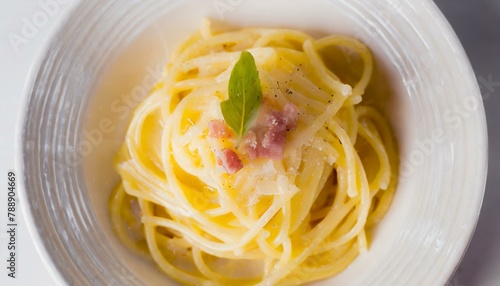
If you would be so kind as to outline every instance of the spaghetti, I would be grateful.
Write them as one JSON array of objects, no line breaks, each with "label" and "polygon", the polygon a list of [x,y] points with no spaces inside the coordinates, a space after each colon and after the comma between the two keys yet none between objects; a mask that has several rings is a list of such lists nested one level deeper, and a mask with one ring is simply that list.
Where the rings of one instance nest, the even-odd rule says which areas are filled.
[{"label": "spaghetti", "polygon": [[[201,30],[183,43],[168,65],[165,76],[134,112],[123,146],[117,156],[115,166],[122,179],[110,199],[111,218],[117,235],[128,247],[151,257],[160,268],[176,281],[191,285],[284,285],[301,284],[331,276],[345,269],[360,253],[368,248],[369,231],[383,216],[390,204],[396,187],[398,160],[392,131],[381,114],[375,108],[360,103],[373,71],[372,55],[367,47],[352,37],[334,35],[316,39],[299,31],[284,29],[246,29],[215,34],[207,22]],[[212,122],[225,122],[219,104],[228,98],[228,82],[235,63],[244,49],[252,54],[259,72],[266,108],[261,108],[260,113],[283,109],[290,103],[299,111],[293,129],[287,128],[281,159],[252,155],[244,143],[238,145],[234,134],[210,135]],[[360,59],[362,67],[349,81],[349,72],[334,73],[322,53],[332,47],[347,49]],[[221,150],[234,150],[241,164],[236,171],[229,171],[219,158]]]}]

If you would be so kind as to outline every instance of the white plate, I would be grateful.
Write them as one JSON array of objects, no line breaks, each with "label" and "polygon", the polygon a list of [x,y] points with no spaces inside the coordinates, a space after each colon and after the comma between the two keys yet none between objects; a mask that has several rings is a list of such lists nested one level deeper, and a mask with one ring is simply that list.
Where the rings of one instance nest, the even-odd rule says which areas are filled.
[{"label": "white plate", "polygon": [[81,2],[61,26],[41,58],[38,72],[34,73],[26,100],[26,114],[20,138],[23,147],[17,159],[23,167],[25,208],[40,251],[59,279],[70,284],[156,284],[170,280],[153,266],[128,252],[112,234],[107,208],[109,195],[118,178],[112,166],[112,159],[122,140],[130,113],[147,91],[175,46],[200,27],[202,17],[208,17],[235,27],[256,26],[296,28],[317,35],[336,33],[349,34],[359,38],[371,48],[377,61],[379,72],[389,78],[392,95],[384,106],[398,137],[402,161],[400,183],[393,203],[385,219],[377,226],[369,251],[361,255],[341,274],[315,284],[323,285],[442,285],[450,277],[463,254],[476,224],[484,190],[487,152],[485,117],[478,87],[469,63],[454,33],[431,1],[326,1],[286,0],[258,1],[227,0],[191,1],[159,1]]}]

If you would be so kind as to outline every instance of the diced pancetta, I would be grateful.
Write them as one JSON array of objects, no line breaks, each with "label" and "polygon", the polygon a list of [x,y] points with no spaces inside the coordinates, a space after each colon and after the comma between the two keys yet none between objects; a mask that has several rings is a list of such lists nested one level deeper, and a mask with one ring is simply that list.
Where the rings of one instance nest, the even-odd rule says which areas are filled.
[{"label": "diced pancetta", "polygon": [[231,149],[226,148],[217,153],[217,160],[218,164],[222,165],[226,171],[230,174],[234,174],[238,171],[243,168],[243,164],[236,152]]},{"label": "diced pancetta", "polygon": [[214,138],[227,138],[231,137],[231,131],[223,120],[212,120],[208,123],[209,135],[210,136]]},{"label": "diced pancetta", "polygon": [[250,130],[245,137],[243,142],[250,159],[259,158],[269,158],[275,160],[281,160],[283,157],[286,137],[286,132],[295,129],[299,114],[298,108],[292,103],[287,103],[281,112],[274,109],[266,110],[266,114],[260,116],[255,127]]}]

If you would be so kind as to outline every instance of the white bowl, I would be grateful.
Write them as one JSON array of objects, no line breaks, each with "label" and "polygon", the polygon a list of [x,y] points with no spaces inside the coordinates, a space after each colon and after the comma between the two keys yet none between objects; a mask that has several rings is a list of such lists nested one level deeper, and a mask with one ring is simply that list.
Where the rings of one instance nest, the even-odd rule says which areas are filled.
[{"label": "white bowl", "polygon": [[19,162],[22,166],[24,178],[23,203],[34,239],[46,263],[60,282],[75,285],[134,285],[172,282],[151,263],[133,255],[119,243],[112,232],[107,207],[110,192],[119,179],[112,165],[112,158],[121,144],[131,111],[146,94],[168,59],[169,52],[191,33],[199,28],[203,17],[211,18],[235,27],[256,26],[295,28],[318,35],[335,33],[348,34],[360,39],[372,49],[377,62],[378,74],[389,79],[391,95],[383,105],[397,134],[401,157],[400,182],[392,206],[383,221],[377,226],[368,252],[360,255],[346,270],[334,277],[315,283],[319,285],[444,285],[461,259],[475,227],[483,196],[487,161],[486,123],[480,93],[472,70],[459,41],[442,15],[431,1],[364,0],[360,1],[253,0],[172,1],[82,1],[61,26],[41,56],[38,71],[34,71],[26,101],[26,114],[21,130]]}]

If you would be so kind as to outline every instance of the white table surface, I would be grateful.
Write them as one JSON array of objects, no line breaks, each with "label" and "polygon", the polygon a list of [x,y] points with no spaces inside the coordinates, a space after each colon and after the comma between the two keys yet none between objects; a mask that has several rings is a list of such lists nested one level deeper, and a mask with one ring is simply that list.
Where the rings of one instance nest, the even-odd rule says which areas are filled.
[{"label": "white table surface", "polygon": [[[457,271],[450,281],[449,286],[500,286],[500,215],[500,174],[500,126],[497,125],[500,121],[500,0],[435,0],[456,31],[470,59],[481,87],[487,114],[489,135],[489,173],[484,202],[477,228],[469,248]],[[14,157],[16,147],[14,142],[17,117],[20,110],[19,104],[29,72],[40,49],[47,40],[53,29],[69,10],[71,5],[68,0],[0,0],[0,179],[0,186],[6,186],[8,170],[15,170]],[[18,205],[16,216],[18,225],[17,234],[17,267],[15,280],[7,276],[6,261],[8,257],[6,225],[6,208],[7,202],[6,187],[0,188],[0,285],[55,285],[54,281],[44,265],[34,246]],[[29,35],[16,44],[11,42],[15,34],[22,36],[25,21],[29,21],[44,11],[41,3],[57,1],[57,9]],[[23,175],[17,170],[17,181]]]}]

